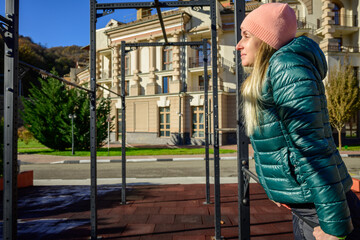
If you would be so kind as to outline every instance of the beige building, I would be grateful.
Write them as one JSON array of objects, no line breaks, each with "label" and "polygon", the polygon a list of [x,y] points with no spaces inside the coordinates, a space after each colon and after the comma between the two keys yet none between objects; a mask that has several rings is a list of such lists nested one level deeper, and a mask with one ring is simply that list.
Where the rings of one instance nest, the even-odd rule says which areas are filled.
[{"label": "beige building", "polygon": [[[127,53],[125,58],[126,92],[126,139],[128,144],[203,144],[205,127],[204,100],[204,84],[203,51],[195,48],[173,46],[175,47],[139,47]],[[296,12],[298,19],[298,36],[306,35],[318,42],[325,53],[330,67],[349,54],[355,71],[358,74],[360,61],[359,50],[359,34],[358,19],[359,5],[358,0],[331,1],[327,0],[290,0],[278,2],[287,2]],[[97,83],[120,94],[120,41],[139,43],[160,42],[164,41],[158,17],[147,10],[139,9],[137,13],[137,20],[129,23],[121,23],[115,20],[111,20],[106,27],[97,30],[97,69],[96,73]],[[233,4],[232,0],[219,1],[217,9],[218,91],[219,128],[236,128],[236,91],[234,53],[235,46]],[[180,8],[162,13],[167,36],[169,42],[192,41],[201,41],[209,38],[209,60],[211,60],[210,45],[211,38],[209,8],[202,9]],[[99,93],[110,97],[113,102],[111,115],[115,116],[116,126],[111,133],[111,142],[121,141],[121,101],[119,97],[104,90],[98,89]],[[220,144],[236,143],[235,133],[227,132],[220,132]],[[212,123],[212,80],[209,80],[209,132],[213,134]],[[81,83],[89,82],[89,68],[75,74],[74,81]],[[246,1],[246,11],[248,12],[269,1]],[[357,118],[346,134],[359,137]],[[209,77],[212,70],[210,61],[208,69]]]},{"label": "beige building", "polygon": [[[355,77],[359,79],[360,56],[359,51],[360,36],[359,25],[358,26],[360,7],[359,0],[289,0],[280,2],[287,2],[296,12],[298,19],[298,30],[297,35],[305,35],[313,39],[318,42],[326,57],[329,69],[338,66],[339,62],[344,64],[344,58],[347,57],[354,70]],[[343,131],[343,145],[360,142],[360,132],[359,113],[349,122]],[[272,2],[264,0],[261,2]]]}]

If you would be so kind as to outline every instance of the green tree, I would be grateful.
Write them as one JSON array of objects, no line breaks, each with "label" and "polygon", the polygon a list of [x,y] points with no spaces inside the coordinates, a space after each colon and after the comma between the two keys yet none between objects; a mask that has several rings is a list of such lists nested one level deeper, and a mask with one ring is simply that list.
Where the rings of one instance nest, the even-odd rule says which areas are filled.
[{"label": "green tree", "polygon": [[[75,88],[68,90],[64,83],[52,78],[43,79],[39,78],[40,88],[33,86],[29,91],[30,93],[29,98],[22,98],[24,109],[21,113],[24,124],[28,129],[40,143],[52,149],[59,150],[64,150],[71,147],[72,136],[71,135],[71,120],[68,114],[75,114],[78,116],[74,120],[74,135],[75,139],[74,144],[76,150],[89,149],[90,141],[90,121],[89,116],[90,108],[88,95],[80,90]],[[106,133],[107,129],[106,118],[110,112],[110,100],[101,98],[97,100],[97,147],[101,146],[104,142],[107,136],[104,132]]]},{"label": "green tree", "polygon": [[[74,120],[74,134],[75,150],[88,150],[90,146],[89,144],[90,142],[90,101],[88,95],[83,91],[73,89],[72,94],[73,94],[72,98],[74,102],[75,107],[73,113],[75,113],[76,117]],[[107,133],[108,127],[107,120],[109,116],[111,108],[111,100],[103,98],[97,98],[96,116],[97,122],[96,121],[97,147],[102,146],[107,138]],[[115,126],[111,122],[110,126],[110,130]],[[72,135],[68,135],[69,137]]]},{"label": "green tree", "polygon": [[328,79],[325,85],[327,100],[328,104],[329,116],[331,125],[337,130],[338,134],[339,150],[341,150],[342,146],[341,136],[341,132],[345,125],[351,118],[359,109],[360,104],[359,100],[359,84],[357,80],[354,76],[354,71],[350,64],[345,60],[342,65],[339,61],[339,66],[331,68],[329,72]]}]

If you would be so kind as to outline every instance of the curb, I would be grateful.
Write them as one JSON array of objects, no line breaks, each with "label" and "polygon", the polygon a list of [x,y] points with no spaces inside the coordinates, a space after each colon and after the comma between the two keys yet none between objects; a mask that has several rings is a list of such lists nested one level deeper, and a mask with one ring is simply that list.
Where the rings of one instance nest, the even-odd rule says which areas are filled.
[{"label": "curb", "polygon": [[[134,159],[127,159],[126,162],[159,162],[180,161],[199,161],[197,160],[204,161],[206,157],[193,157],[187,158],[181,157],[175,158],[156,158]],[[61,161],[51,162],[48,164],[88,164],[91,162],[89,158],[84,160],[65,160]],[[123,161],[120,159],[97,159],[97,163],[120,163]],[[345,158],[360,157],[360,154],[340,154],[341,157]],[[238,158],[235,156],[231,156],[227,157],[220,157],[220,160],[235,160]],[[23,161],[21,161],[21,165],[26,164],[33,164]],[[251,156],[249,156],[249,160],[255,159]],[[212,160],[215,158],[210,158],[208,159]]]},{"label": "curb", "polygon": [[341,157],[360,157],[360,154],[340,154]]},{"label": "curb", "polygon": [[[160,162],[179,161],[199,161],[197,160],[203,161],[206,159],[202,157],[195,157],[193,158],[157,158],[137,159],[127,159],[126,162]],[[91,160],[62,160],[64,161],[51,162],[50,164],[89,164]],[[98,162],[96,163],[120,163],[123,161],[120,159],[111,159],[113,160],[107,159],[101,159],[96,161]],[[235,160],[238,158],[235,156],[233,157],[221,157],[220,160]],[[213,157],[208,159],[213,160]],[[248,158],[251,159],[253,158]]]}]

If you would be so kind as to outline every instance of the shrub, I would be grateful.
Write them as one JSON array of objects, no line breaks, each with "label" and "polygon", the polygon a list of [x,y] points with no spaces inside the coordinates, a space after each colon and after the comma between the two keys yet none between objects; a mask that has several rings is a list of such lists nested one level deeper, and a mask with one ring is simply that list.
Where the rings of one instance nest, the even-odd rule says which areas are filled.
[{"label": "shrub", "polygon": [[33,134],[26,128],[23,126],[19,128],[18,129],[18,138],[19,140],[25,142],[23,143],[28,144],[30,140],[33,140],[34,138]]}]

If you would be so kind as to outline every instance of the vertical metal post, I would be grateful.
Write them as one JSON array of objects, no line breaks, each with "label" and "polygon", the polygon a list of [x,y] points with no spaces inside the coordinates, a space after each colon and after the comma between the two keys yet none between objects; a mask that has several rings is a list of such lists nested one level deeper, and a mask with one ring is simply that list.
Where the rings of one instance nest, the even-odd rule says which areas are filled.
[{"label": "vertical metal post", "polygon": [[211,16],[210,14],[211,22],[211,31],[212,63],[212,69],[213,91],[213,109],[214,117],[213,121],[214,127],[214,145],[213,143],[214,149],[214,188],[215,210],[215,239],[218,240],[222,239],[221,234],[221,224],[220,191],[220,162],[219,149],[218,112],[218,90],[217,59],[217,31],[216,12],[216,8],[217,0],[211,0],[210,5]]},{"label": "vertical metal post", "polygon": [[209,144],[211,145],[213,141],[212,140],[212,132],[211,130],[212,122],[211,118],[212,114],[211,108],[212,110],[211,99],[209,99],[208,106],[209,112],[210,110],[208,121],[209,119]]},{"label": "vertical metal post", "polygon": [[108,145],[107,143],[108,147],[108,156],[110,156],[110,149],[109,151],[110,147],[110,120],[111,122],[110,114],[107,120],[108,124]]},{"label": "vertical metal post", "polygon": [[3,207],[3,235],[5,240],[15,240],[17,237],[17,119],[18,97],[18,26],[19,0],[6,0],[6,18],[10,22],[4,26],[6,26],[6,30],[4,33],[4,83],[4,163],[4,184]]},{"label": "vertical metal post", "polygon": [[71,115],[72,127],[72,155],[76,154],[75,153],[74,146],[74,116],[75,118],[74,114]]},{"label": "vertical metal post", "polygon": [[179,105],[178,118],[179,124],[178,129],[179,127],[178,133],[178,137],[177,144],[180,145],[181,145],[181,141],[182,143],[181,138],[182,140],[181,131],[181,121],[182,111],[181,106],[182,108],[182,102],[181,104],[182,100],[182,93],[180,90],[179,95]]},{"label": "vertical metal post", "polygon": [[208,72],[207,68],[208,66],[207,45],[207,39],[204,39],[202,48],[203,50],[204,73],[204,98],[205,118],[205,161],[206,167],[205,165],[206,175],[206,204],[210,204],[210,184],[209,157],[209,131],[208,110]]},{"label": "vertical metal post", "polygon": [[125,123],[126,125],[125,117],[126,119],[125,113],[126,115],[125,106],[125,41],[121,41],[121,90],[122,110],[122,204],[126,204],[126,134],[126,128]]},{"label": "vertical metal post", "polygon": [[90,0],[90,85],[91,91],[89,95],[90,97],[90,143],[91,165],[91,197],[90,201],[91,213],[91,240],[97,239],[97,179],[96,146],[96,0]]},{"label": "vertical metal post", "polygon": [[[249,159],[248,148],[248,139],[245,134],[243,125],[242,124],[242,112],[240,91],[241,85],[244,79],[244,73],[241,64],[240,52],[236,50],[236,65],[237,93],[236,97],[237,111],[237,144],[238,188],[238,231],[239,229],[238,238],[240,240],[250,239],[250,213],[249,190],[249,185],[247,185],[245,190],[245,175],[242,169],[243,166],[248,169],[249,167],[248,163]],[[245,1],[235,1],[235,9],[234,13],[235,25],[235,35],[236,43],[240,42],[241,36],[240,26],[245,16]]]}]

